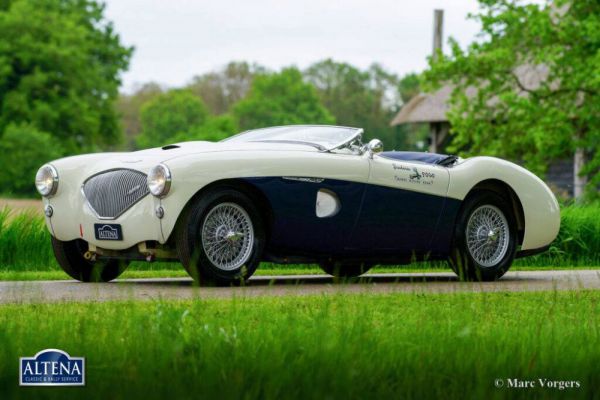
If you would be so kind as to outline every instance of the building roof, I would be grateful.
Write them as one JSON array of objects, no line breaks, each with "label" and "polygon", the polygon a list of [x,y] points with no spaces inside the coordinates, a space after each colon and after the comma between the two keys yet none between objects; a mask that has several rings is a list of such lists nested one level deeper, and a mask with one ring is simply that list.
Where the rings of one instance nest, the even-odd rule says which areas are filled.
[{"label": "building roof", "polygon": [[[447,122],[448,101],[454,87],[452,84],[446,84],[434,93],[422,93],[415,96],[401,108],[399,112],[390,123],[393,126],[408,123],[418,123]],[[518,80],[518,86],[515,80],[516,87],[520,94],[525,95],[528,90],[534,90],[538,88],[543,80],[545,80],[548,74],[548,68],[544,65],[533,66],[529,65],[524,65],[514,69],[514,78]],[[467,90],[467,96],[473,96],[476,92],[476,88],[470,86]],[[489,100],[493,103],[494,99]]]},{"label": "building roof", "polygon": [[392,126],[408,123],[441,122],[447,121],[446,115],[448,108],[448,100],[452,91],[452,85],[446,85],[434,93],[430,94],[426,93],[421,93],[415,96],[407,103],[403,106],[391,122]]}]

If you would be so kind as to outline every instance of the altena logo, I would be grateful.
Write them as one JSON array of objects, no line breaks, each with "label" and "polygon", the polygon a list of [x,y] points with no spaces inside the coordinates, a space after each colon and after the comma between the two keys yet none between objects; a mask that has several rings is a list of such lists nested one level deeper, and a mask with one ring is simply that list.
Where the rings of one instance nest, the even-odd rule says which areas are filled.
[{"label": "altena logo", "polygon": [[82,357],[72,357],[67,353],[61,350],[55,349],[46,349],[39,352],[33,357],[20,357],[20,379],[19,384],[22,386],[85,386],[85,359]]},{"label": "altena logo", "polygon": [[115,229],[107,225],[104,225],[104,226],[98,229],[98,233],[99,239],[114,240],[118,239],[118,233],[117,229]]}]

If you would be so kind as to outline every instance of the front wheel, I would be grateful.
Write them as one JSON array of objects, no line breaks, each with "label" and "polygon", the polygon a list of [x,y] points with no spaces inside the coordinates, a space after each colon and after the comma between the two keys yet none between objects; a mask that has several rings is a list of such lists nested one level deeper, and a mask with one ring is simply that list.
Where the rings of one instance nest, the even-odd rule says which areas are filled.
[{"label": "front wheel", "polygon": [[196,200],[186,212],[178,229],[177,249],[180,260],[193,279],[202,284],[222,286],[241,283],[251,276],[259,265],[265,242],[265,233],[260,212],[250,197],[234,188],[226,186],[216,188]]},{"label": "front wheel", "polygon": [[462,280],[477,281],[492,281],[500,278],[508,271],[515,257],[517,245],[517,224],[510,205],[508,201],[494,192],[488,191],[479,191],[468,197],[464,204],[456,226],[454,244],[449,264]]},{"label": "front wheel", "polygon": [[127,267],[128,261],[112,259],[92,261],[84,256],[87,251],[87,243],[79,239],[71,241],[61,241],[53,237],[51,237],[52,247],[57,261],[61,268],[72,278],[84,282],[107,282],[117,278]]}]

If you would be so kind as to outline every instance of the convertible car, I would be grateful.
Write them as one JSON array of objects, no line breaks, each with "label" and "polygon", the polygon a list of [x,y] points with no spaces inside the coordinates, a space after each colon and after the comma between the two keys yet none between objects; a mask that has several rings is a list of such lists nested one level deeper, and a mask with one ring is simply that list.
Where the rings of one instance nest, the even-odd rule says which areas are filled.
[{"label": "convertible car", "polygon": [[467,280],[497,280],[509,269],[514,258],[535,254],[547,249],[558,233],[560,222],[559,206],[552,192],[539,178],[514,163],[491,157],[460,158],[455,156],[428,153],[385,151],[379,139],[362,144],[363,129],[333,126],[283,126],[248,131],[219,142],[186,142],[130,153],[102,153],[63,158],[42,166],[36,175],[36,186],[44,201],[46,219],[56,259],[67,274],[80,281],[108,281],[117,278],[131,260],[179,260],[191,276],[200,283],[227,285],[242,282],[253,274],[261,261],[280,263],[317,263],[329,274],[346,278],[360,275],[376,264],[406,264],[417,260],[447,260],[460,278]]}]

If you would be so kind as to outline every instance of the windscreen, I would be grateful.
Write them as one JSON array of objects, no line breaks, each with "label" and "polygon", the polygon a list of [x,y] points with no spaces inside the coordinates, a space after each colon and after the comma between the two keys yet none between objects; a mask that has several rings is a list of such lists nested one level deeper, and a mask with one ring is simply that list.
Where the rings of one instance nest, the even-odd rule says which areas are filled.
[{"label": "windscreen", "polygon": [[224,140],[232,142],[276,142],[303,143],[315,146],[324,150],[330,150],[348,142],[357,136],[362,130],[357,128],[330,126],[284,126],[278,127],[266,128],[248,131]]}]

